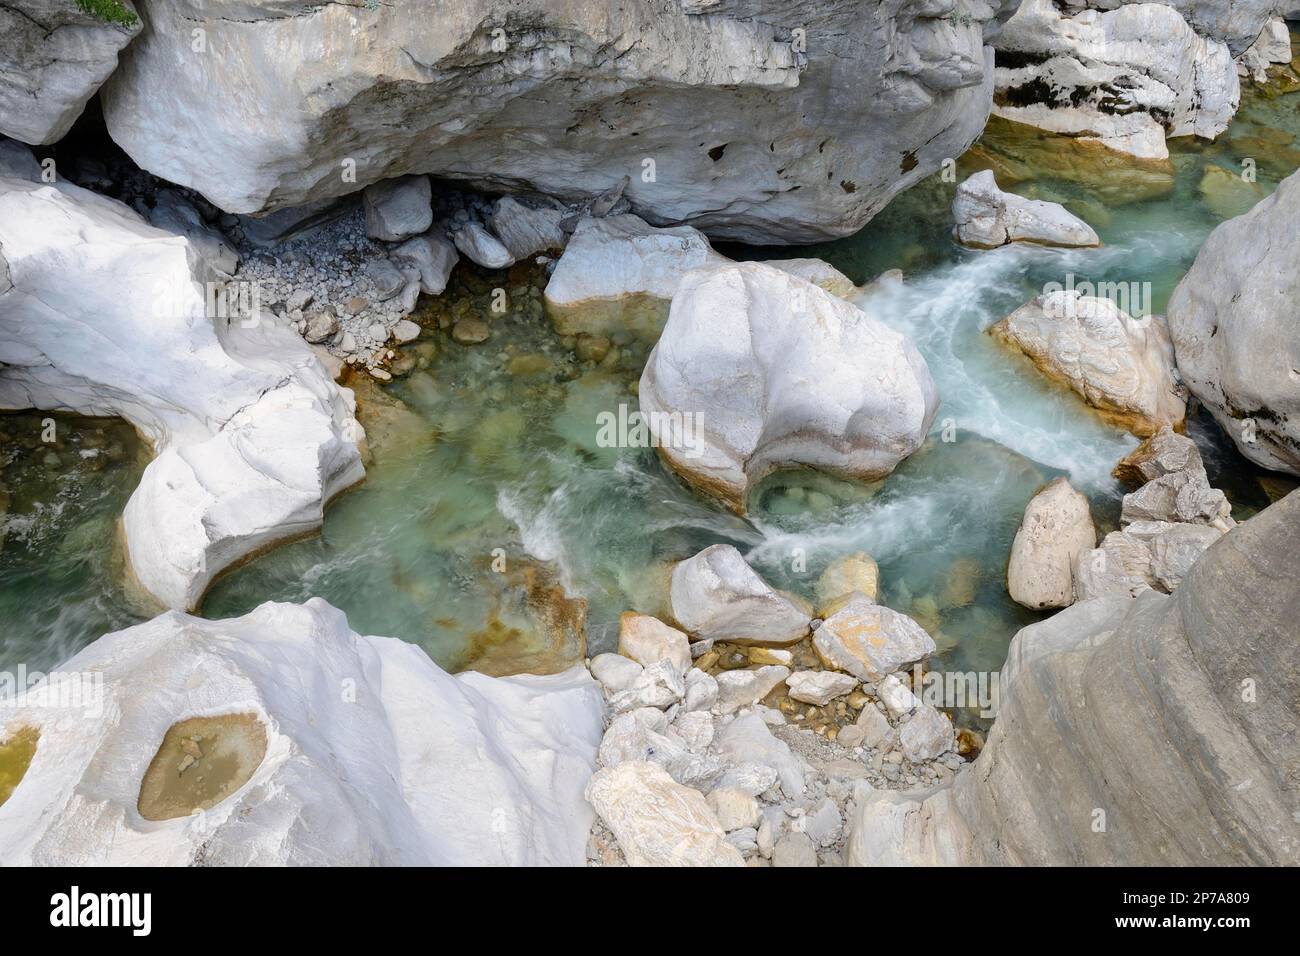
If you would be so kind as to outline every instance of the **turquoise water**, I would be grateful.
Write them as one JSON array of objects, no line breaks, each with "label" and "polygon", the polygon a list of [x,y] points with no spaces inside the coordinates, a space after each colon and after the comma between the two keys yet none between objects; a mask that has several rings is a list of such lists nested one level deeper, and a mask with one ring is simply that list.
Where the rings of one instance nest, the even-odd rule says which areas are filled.
[{"label": "turquoise water", "polygon": [[[1102,249],[1065,251],[1022,246],[987,252],[962,251],[949,238],[952,183],[938,174],[904,194],[856,237],[781,254],[821,256],[861,283],[892,267],[904,270],[905,282],[859,300],[866,312],[913,337],[939,385],[942,403],[930,441],[885,481],[865,486],[804,472],[772,475],[755,491],[745,520],[690,494],[649,449],[603,448],[597,441],[599,413],[636,408],[635,387],[653,338],[626,331],[606,343],[561,338],[540,313],[541,272],[515,269],[507,277],[460,265],[446,294],[420,306],[425,335],[406,355],[411,369],[389,386],[355,382],[374,457],[365,483],[330,506],[322,535],[274,550],[217,581],[201,611],[216,618],[241,613],[264,601],[323,597],[345,610],[355,630],[413,640],[444,666],[501,672],[552,669],[574,659],[583,627],[591,652],[613,647],[620,612],[663,610],[666,565],[719,541],[733,543],[774,584],[808,596],[827,563],[862,549],[880,562],[883,602],[915,616],[937,638],[939,669],[996,670],[1014,631],[1037,617],[1009,600],[1003,580],[1010,544],[1027,501],[1042,484],[1062,473],[1089,495],[1102,533],[1115,526],[1120,492],[1109,471],[1138,440],[1109,426],[983,332],[1050,282],[1112,281],[1149,289],[1151,309],[1160,311],[1209,230],[1243,202],[1266,194],[1299,163],[1300,95],[1250,95],[1229,133],[1213,144],[1175,142],[1168,166],[1136,172],[1101,168],[1089,157],[1062,155],[1052,137],[998,123],[960,164],[960,177],[990,165],[1005,189],[1064,202],[1098,228]],[[84,472],[44,468],[40,449],[25,449],[2,472],[10,501],[0,565],[1,663],[61,660],[105,631],[137,619],[121,586],[113,523],[140,474],[131,452]],[[1249,467],[1206,417],[1188,427],[1205,451],[1212,479],[1226,487],[1243,517],[1294,484]],[[466,314],[487,318],[493,333],[483,345],[457,345],[444,328]],[[1211,172],[1209,197],[1200,186],[1210,167],[1237,172],[1247,157],[1256,160],[1259,182],[1244,189]],[[491,288],[508,288],[510,308],[499,316],[489,309]],[[771,258],[773,250],[720,247],[732,257]]]},{"label": "turquoise water", "polygon": [[132,428],[120,420],[24,413],[0,415],[0,670],[25,664],[30,671],[50,669],[102,634],[140,620],[122,588],[123,564],[116,537],[117,521],[147,462],[146,452]]}]

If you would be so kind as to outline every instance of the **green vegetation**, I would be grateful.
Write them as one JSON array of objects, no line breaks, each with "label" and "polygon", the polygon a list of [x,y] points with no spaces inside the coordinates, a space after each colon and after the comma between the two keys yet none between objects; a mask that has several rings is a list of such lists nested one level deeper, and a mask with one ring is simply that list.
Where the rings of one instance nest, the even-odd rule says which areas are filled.
[{"label": "green vegetation", "polygon": [[130,26],[135,25],[138,21],[136,14],[124,6],[121,0],[76,0],[77,6],[85,12],[107,22]]}]

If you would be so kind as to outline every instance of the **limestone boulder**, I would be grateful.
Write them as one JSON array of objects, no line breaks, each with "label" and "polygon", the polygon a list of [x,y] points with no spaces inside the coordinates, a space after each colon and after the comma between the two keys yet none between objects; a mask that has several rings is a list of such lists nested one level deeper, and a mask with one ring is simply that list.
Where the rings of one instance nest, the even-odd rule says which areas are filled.
[{"label": "limestone boulder", "polygon": [[1169,156],[1165,138],[1192,135],[1212,139],[1225,129],[1239,105],[1240,89],[1232,48],[1221,39],[1198,32],[1173,5],[1157,3],[1105,4],[1114,9],[1077,9],[1051,0],[1025,0],[997,37],[995,112],[1002,117],[1107,147],[1142,160],[1164,160]]},{"label": "limestone boulder", "polygon": [[143,28],[132,0],[115,0],[101,9],[115,11],[110,15],[89,12],[76,3],[59,0],[8,0],[0,9],[0,93],[0,133],[31,145],[53,144],[63,137],[82,113],[89,100],[118,65],[119,54]]},{"label": "limestone boulder", "polygon": [[853,479],[881,479],[922,444],[938,409],[938,393],[924,360],[911,341],[850,304],[801,279],[759,263],[741,263],[696,270],[681,280],[662,334],[645,367],[639,386],[640,408],[662,458],[693,487],[741,511],[749,488],[766,475],[781,468],[810,467]]},{"label": "limestone boulder", "polygon": [[1074,601],[1074,569],[1080,555],[1094,548],[1097,542],[1096,531],[1086,496],[1075,490],[1065,478],[1058,478],[1032,498],[1013,541],[1007,573],[1008,590],[1013,600],[1029,608],[1038,609],[1066,607]]},{"label": "limestone boulder", "polygon": [[991,327],[990,335],[1026,354],[1047,377],[1066,385],[1107,419],[1145,438],[1165,426],[1181,427],[1186,414],[1185,392],[1178,379],[1168,327],[1163,316],[1132,317],[1108,299],[1081,295],[1075,289],[1051,291],[1034,299]]},{"label": "limestone boulder", "polygon": [[629,761],[599,771],[591,777],[586,789],[586,798],[615,836],[630,866],[744,866],[740,852],[724,841],[725,831],[701,792],[677,783],[660,767],[643,761]]},{"label": "limestone boulder", "polygon": [[[435,20],[421,4],[350,5],[213,0],[197,10],[191,0],[152,0],[141,13],[144,26],[103,92],[109,132],[140,166],[171,182],[194,188],[227,212],[252,213],[337,197],[399,175],[429,173],[495,193],[545,195],[580,203],[630,177],[624,196],[636,213],[657,224],[688,223],[713,235],[754,243],[810,242],[854,233],[897,194],[961,153],[980,132],[990,106],[992,65],[981,36],[989,5],[936,2],[831,0],[812,6],[767,0],[738,0],[702,12],[682,3],[626,4],[517,0],[504,12],[498,0],[464,0],[441,7]],[[195,28],[202,28],[206,54],[191,51]]]},{"label": "limestone boulder", "polygon": [[120,415],[136,427],[155,453],[126,507],[123,522],[130,569],[144,589],[166,607],[193,609],[216,574],[252,554],[320,528],[326,502],[364,477],[352,392],[340,387],[301,337],[257,308],[257,296],[245,284],[224,285],[187,238],[157,230],[123,204],[64,182],[51,186],[0,178],[0,240],[12,287],[0,295],[0,408],[69,410],[86,415]]},{"label": "limestone boulder", "polygon": [[814,633],[814,646],[818,655],[827,666],[842,670],[863,681],[875,682],[933,654],[936,648],[933,639],[912,619],[889,608],[879,605],[859,594],[854,594],[839,610],[824,621]]},{"label": "limestone boulder", "polygon": [[1246,457],[1266,468],[1300,475],[1300,335],[1296,334],[1295,303],[1300,295],[1300,272],[1294,266],[1300,254],[1300,174],[1292,174],[1272,194],[1244,215],[1220,224],[1205,241],[1190,270],[1176,288],[1168,305],[1168,321],[1178,370],[1188,389],[1203,403]]},{"label": "limestone boulder", "polygon": [[678,624],[697,638],[721,640],[744,644],[780,645],[794,643],[807,635],[811,619],[808,609],[793,598],[772,588],[748,565],[737,549],[729,545],[714,545],[674,566],[671,574],[670,599],[673,617]]},{"label": "limestone boulder", "polygon": [[955,222],[954,235],[961,244],[978,248],[994,248],[1015,242],[1025,242],[1051,246],[1074,247],[1100,246],[1101,242],[1095,231],[1086,223],[1056,203],[1026,199],[998,188],[994,174],[990,169],[972,175],[958,186],[951,206]]}]

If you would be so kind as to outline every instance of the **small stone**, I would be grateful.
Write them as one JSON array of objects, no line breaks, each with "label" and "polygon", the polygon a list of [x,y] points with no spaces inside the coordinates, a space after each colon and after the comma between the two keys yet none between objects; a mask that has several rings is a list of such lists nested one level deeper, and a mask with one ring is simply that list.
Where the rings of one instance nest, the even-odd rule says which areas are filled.
[{"label": "small stone", "polygon": [[900,728],[899,741],[903,755],[909,762],[918,763],[933,759],[954,747],[954,737],[952,725],[948,717],[929,704],[922,704],[919,710]]},{"label": "small stone", "polygon": [[854,726],[862,733],[860,741],[863,746],[872,747],[877,747],[889,738],[893,734],[893,729],[883,714],[873,706],[868,706],[863,708]]},{"label": "small stone", "polygon": [[716,679],[719,688],[718,707],[719,712],[724,714],[731,713],[743,707],[752,705],[765,697],[789,676],[790,670],[785,666],[767,665],[754,670],[731,670],[718,675]]},{"label": "small stone", "polygon": [[783,666],[791,666],[793,662],[793,653],[788,650],[755,646],[747,649],[747,656],[750,663],[759,665],[768,664]]},{"label": "small stone", "polygon": [[643,666],[619,654],[604,653],[596,656],[590,661],[590,670],[593,676],[601,685],[608,696],[630,688],[641,674]]},{"label": "small stone", "polygon": [[719,787],[708,794],[707,800],[724,830],[731,831],[757,826],[760,816],[760,807],[758,801],[753,796],[741,789],[733,787]]},{"label": "small stone", "polygon": [[796,700],[820,706],[824,706],[836,698],[849,693],[858,686],[858,681],[852,676],[834,671],[801,671],[793,673],[786,681],[791,697]]},{"label": "small stone", "polygon": [[307,342],[313,344],[321,344],[336,334],[340,327],[336,316],[329,311],[306,313],[304,317],[305,324],[304,337]]},{"label": "small stone", "polygon": [[816,848],[812,840],[804,833],[791,832],[784,835],[775,845],[772,855],[773,866],[782,867],[814,867],[818,866]]},{"label": "small stone", "polygon": [[488,339],[490,332],[488,325],[481,320],[472,318],[462,318],[455,323],[452,330],[452,338],[460,344],[476,344],[481,343]]},{"label": "small stone", "polygon": [[406,319],[401,319],[393,328],[392,333],[394,340],[399,344],[406,344],[416,340],[419,336],[421,332],[420,326],[414,322]]},{"label": "small stone", "polygon": [[654,617],[627,611],[620,617],[619,652],[645,666],[663,660],[669,661],[680,674],[684,675],[691,665],[691,659],[689,643],[684,633],[663,623]]},{"label": "small stone", "polygon": [[687,672],[685,679],[686,690],[683,707],[686,711],[706,710],[710,709],[717,703],[719,692],[719,686],[717,680],[711,675],[698,668],[693,668]]},{"label": "small stone", "polygon": [[376,289],[376,293],[380,301],[386,301],[399,293],[408,281],[401,271],[390,261],[386,258],[370,260],[366,265],[364,271]]},{"label": "small stone", "polygon": [[879,571],[877,563],[863,551],[842,558],[829,565],[819,578],[815,587],[818,617],[826,618],[836,611],[843,600],[855,591],[874,601],[878,593]]}]

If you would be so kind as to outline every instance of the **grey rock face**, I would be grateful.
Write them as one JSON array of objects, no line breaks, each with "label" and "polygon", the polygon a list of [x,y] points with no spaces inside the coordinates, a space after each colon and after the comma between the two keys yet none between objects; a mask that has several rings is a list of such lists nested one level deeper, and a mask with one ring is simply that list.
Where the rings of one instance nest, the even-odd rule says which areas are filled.
[{"label": "grey rock face", "polygon": [[178,190],[166,189],[158,191],[156,204],[148,216],[150,223],[163,231],[184,236],[202,259],[219,275],[224,277],[233,276],[239,266],[240,256],[234,247],[220,231],[205,223],[197,209]]},{"label": "grey rock face", "polygon": [[[250,4],[245,0],[215,0],[197,14],[189,0],[153,0],[144,13],[145,27],[105,91],[105,114],[111,134],[140,165],[173,182],[193,187],[226,211],[248,213],[338,196],[403,173],[432,173],[500,193],[535,192],[580,202],[630,177],[623,199],[653,223],[689,222],[713,235],[759,243],[812,241],[855,232],[897,193],[963,152],[983,127],[991,102],[991,59],[983,48],[982,23],[992,10],[951,0],[799,3],[792,0],[733,0],[695,16],[676,3],[573,2],[466,0],[442,6],[435,20],[422,5]],[[195,23],[205,28],[207,47],[224,55],[188,55]]]},{"label": "grey rock face", "polygon": [[66,134],[97,90],[117,65],[119,52],[142,28],[131,0],[120,0],[126,23],[112,23],[80,9],[72,0],[6,0],[0,9],[0,133],[33,145],[52,144]]},{"label": "grey rock face", "polygon": [[1213,231],[1169,301],[1168,318],[1178,368],[1187,387],[1205,405],[1236,444],[1241,453],[1263,467],[1300,475],[1300,328],[1295,317],[1300,294],[1300,175],[1293,174],[1247,214],[1224,222]]},{"label": "grey rock face", "polygon": [[1300,865],[1299,796],[1294,785],[1300,742],[1300,661],[1295,652],[1296,622],[1300,617],[1294,562],[1300,550],[1300,494],[1291,494],[1227,534],[1198,560],[1173,596],[1148,592],[1137,598],[1117,595],[1080,603],[1016,635],[1003,671],[999,714],[979,760],[950,787],[921,800],[873,793],[858,812],[847,852],[851,864],[911,863],[1081,865]]}]

